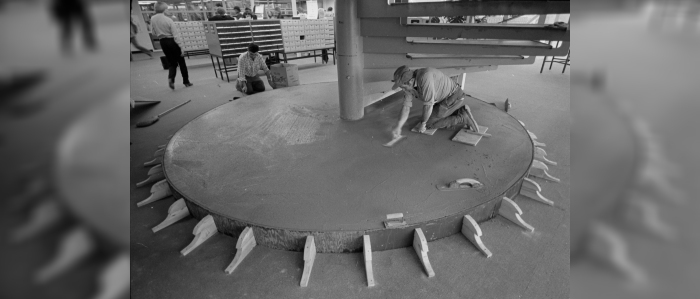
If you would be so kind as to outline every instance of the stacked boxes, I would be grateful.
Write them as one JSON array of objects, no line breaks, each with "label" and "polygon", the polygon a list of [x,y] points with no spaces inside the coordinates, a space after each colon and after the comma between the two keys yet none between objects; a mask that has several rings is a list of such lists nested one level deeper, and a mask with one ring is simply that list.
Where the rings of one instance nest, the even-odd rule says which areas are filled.
[{"label": "stacked boxes", "polygon": [[284,48],[285,52],[294,52],[317,49],[324,48],[333,47],[334,43],[333,28],[333,20],[286,20],[281,20]]},{"label": "stacked boxes", "polygon": [[205,50],[209,48],[208,47],[205,33],[204,28],[202,22],[193,21],[191,22],[174,22],[179,31],[184,45],[183,51]]}]

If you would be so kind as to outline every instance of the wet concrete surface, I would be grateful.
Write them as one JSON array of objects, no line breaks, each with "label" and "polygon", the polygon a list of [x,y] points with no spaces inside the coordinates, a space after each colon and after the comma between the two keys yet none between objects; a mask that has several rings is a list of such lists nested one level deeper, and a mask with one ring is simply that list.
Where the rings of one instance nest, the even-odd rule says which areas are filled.
[{"label": "wet concrete surface", "polygon": [[[402,105],[399,97],[382,109],[372,112],[359,121],[341,121],[338,116],[337,83],[320,83],[261,93],[226,104],[202,115],[182,128],[169,142],[164,159],[165,172],[172,187],[187,199],[222,216],[259,226],[304,231],[364,231],[384,228],[382,222],[389,213],[403,213],[409,225],[445,217],[487,203],[519,182],[531,164],[533,147],[526,131],[515,118],[489,104],[471,98],[468,103],[480,125],[487,126],[493,137],[484,139],[475,147],[450,141],[457,129],[439,130],[433,137],[408,131],[420,118],[420,112],[415,109],[402,133],[409,137],[392,148],[381,146],[388,141]],[[484,188],[450,192],[438,191],[436,187],[465,176],[484,183]]]}]

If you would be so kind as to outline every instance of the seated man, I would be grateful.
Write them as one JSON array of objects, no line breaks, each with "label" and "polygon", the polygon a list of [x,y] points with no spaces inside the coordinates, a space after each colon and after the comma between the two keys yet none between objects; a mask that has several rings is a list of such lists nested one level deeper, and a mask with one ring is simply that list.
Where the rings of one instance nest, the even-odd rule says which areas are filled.
[{"label": "seated man", "polygon": [[220,7],[216,9],[216,15],[209,18],[208,20],[211,21],[220,21],[231,20],[235,20],[235,18],[226,15],[226,12],[224,8]]},{"label": "seated man", "polygon": [[246,7],[242,16],[242,18],[246,19],[250,19],[257,20],[257,15],[253,13],[249,7]]},{"label": "seated man", "polygon": [[422,133],[427,129],[438,129],[462,124],[467,125],[473,132],[478,132],[478,126],[469,108],[464,102],[465,95],[462,90],[460,85],[456,83],[450,78],[435,68],[422,68],[414,71],[405,66],[401,66],[394,72],[394,84],[392,89],[400,88],[404,90],[404,101],[397,127],[392,132],[395,139],[401,136],[401,130],[407,119],[414,99],[418,99],[423,106],[422,121],[418,131]]},{"label": "seated man", "polygon": [[274,83],[271,77],[270,72],[263,58],[263,56],[258,53],[259,49],[258,45],[251,43],[248,47],[248,51],[240,55],[238,59],[238,79],[237,90],[245,93],[249,95],[255,93],[265,91],[264,83],[258,76],[258,71],[262,69],[265,73],[269,83],[274,89],[275,87]]},{"label": "seated man", "polygon": [[234,6],[233,11],[234,9],[234,13],[230,16],[237,20],[241,19],[243,17],[241,11],[240,7],[236,6]]}]

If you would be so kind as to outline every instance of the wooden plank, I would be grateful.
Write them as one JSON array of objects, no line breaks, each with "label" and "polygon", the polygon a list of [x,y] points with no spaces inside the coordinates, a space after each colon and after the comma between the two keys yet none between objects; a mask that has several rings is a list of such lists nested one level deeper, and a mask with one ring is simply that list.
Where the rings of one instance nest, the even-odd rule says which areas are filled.
[{"label": "wooden plank", "polygon": [[[480,140],[485,136],[481,135],[471,134],[468,130],[464,129],[460,129],[456,135],[452,138],[452,141],[458,142],[474,146],[476,146]],[[488,127],[483,126],[479,126],[479,132],[483,134],[485,134],[488,129]]]},{"label": "wooden plank", "polygon": [[489,39],[534,40],[570,41],[570,30],[561,30],[545,28],[545,25],[515,25],[511,24],[507,25],[495,24],[470,24],[460,23],[456,24],[448,23],[426,23],[402,25],[399,17],[391,18],[374,18],[361,20],[361,36],[389,37],[425,37],[448,38]]},{"label": "wooden plank", "polygon": [[190,215],[189,211],[187,208],[183,198],[176,201],[169,207],[168,212],[166,219],[156,226],[152,228],[153,234],[165,228]]},{"label": "wooden plank", "polygon": [[[422,133],[419,134],[422,134],[428,135],[432,136],[438,130],[435,128],[431,129],[427,129]],[[420,128],[421,122],[418,122],[411,130],[412,132],[419,133],[419,126]]]},{"label": "wooden plank", "polygon": [[364,53],[364,65],[365,69],[376,69],[389,68],[404,65],[413,68],[432,67],[436,68],[445,67],[487,66],[490,65],[525,65],[534,63],[536,56],[525,57],[516,55],[498,57],[494,56],[458,55],[450,54],[429,54],[397,53],[393,54],[371,53]]},{"label": "wooden plank", "polygon": [[375,286],[375,282],[373,274],[372,263],[372,255],[371,244],[369,235],[363,235],[363,251],[365,263],[365,267],[368,287],[372,287]]},{"label": "wooden plank", "polygon": [[152,186],[151,191],[150,189],[151,194],[149,197],[137,203],[137,208],[153,202],[163,199],[172,195],[171,190],[169,185],[165,179],[163,179]]},{"label": "wooden plank", "polygon": [[488,248],[484,244],[482,240],[481,241],[482,232],[479,226],[475,220],[469,215],[465,215],[463,219],[463,223],[461,233],[471,242],[483,253],[485,254],[488,259],[492,254]]},{"label": "wooden plank", "polygon": [[545,150],[539,147],[535,147],[535,153],[534,158],[543,162],[550,165],[556,166],[557,164],[558,163],[547,159],[546,156],[547,154]]},{"label": "wooden plank", "polygon": [[[393,74],[398,66],[397,67],[381,69],[363,69],[363,80],[365,83],[372,82],[389,81],[393,79]],[[489,65],[487,66],[471,66],[461,67],[439,68],[438,69],[448,76],[457,75],[464,73],[471,73],[475,72],[496,70],[499,67],[496,65]]]},{"label": "wooden plank", "polygon": [[363,37],[363,53],[387,53],[385,54],[397,53],[403,54],[410,53],[439,54],[459,54],[482,55],[509,55],[562,56],[567,55],[569,48],[569,42],[562,42],[560,47],[550,49],[549,46],[539,46],[534,43],[523,43],[523,41],[510,41],[488,42],[482,41],[478,43],[473,42],[469,43],[456,44],[440,43],[425,43],[407,42],[406,38],[398,37]]},{"label": "wooden plank", "polygon": [[195,236],[191,243],[180,252],[184,257],[207,240],[218,233],[217,229],[212,216],[208,215],[202,219],[195,227],[193,233]]},{"label": "wooden plank", "polygon": [[233,260],[225,270],[226,274],[231,274],[240,264],[244,258],[248,255],[257,244],[251,227],[246,227],[240,235],[237,241],[236,248],[236,253]]},{"label": "wooden plank", "polygon": [[523,213],[519,206],[517,204],[507,197],[503,197],[503,202],[502,200],[501,206],[499,210],[499,215],[509,220],[517,225],[522,227],[531,232],[534,232],[534,227],[525,222],[521,217]]},{"label": "wooden plank", "polygon": [[519,194],[539,202],[552,206],[554,205],[554,202],[544,197],[540,192],[541,191],[534,190],[527,188],[524,184],[522,189],[521,189]]},{"label": "wooden plank", "polygon": [[316,256],[316,249],[314,240],[314,236],[307,236],[305,245],[304,250],[304,267],[300,284],[301,287],[307,287],[315,258]]},{"label": "wooden plank", "polygon": [[428,248],[427,241],[425,237],[421,228],[416,228],[414,231],[413,246],[425,270],[428,277],[434,277],[435,275],[434,271],[431,265],[427,254],[429,250]]},{"label": "wooden plank", "polygon": [[570,5],[569,1],[470,1],[415,3],[396,3],[388,6],[387,1],[369,0],[358,0],[357,6],[359,18],[367,18],[408,17],[435,16],[459,16],[482,15],[515,15],[538,14],[566,14],[570,13]]}]

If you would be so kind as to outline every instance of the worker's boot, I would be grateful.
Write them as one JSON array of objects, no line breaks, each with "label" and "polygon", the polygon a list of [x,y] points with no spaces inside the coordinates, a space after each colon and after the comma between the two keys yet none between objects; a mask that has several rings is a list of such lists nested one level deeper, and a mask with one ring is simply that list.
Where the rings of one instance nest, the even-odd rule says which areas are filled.
[{"label": "worker's boot", "polygon": [[175,89],[174,80],[174,78],[170,78],[168,79],[169,85],[169,87],[173,90]]}]

